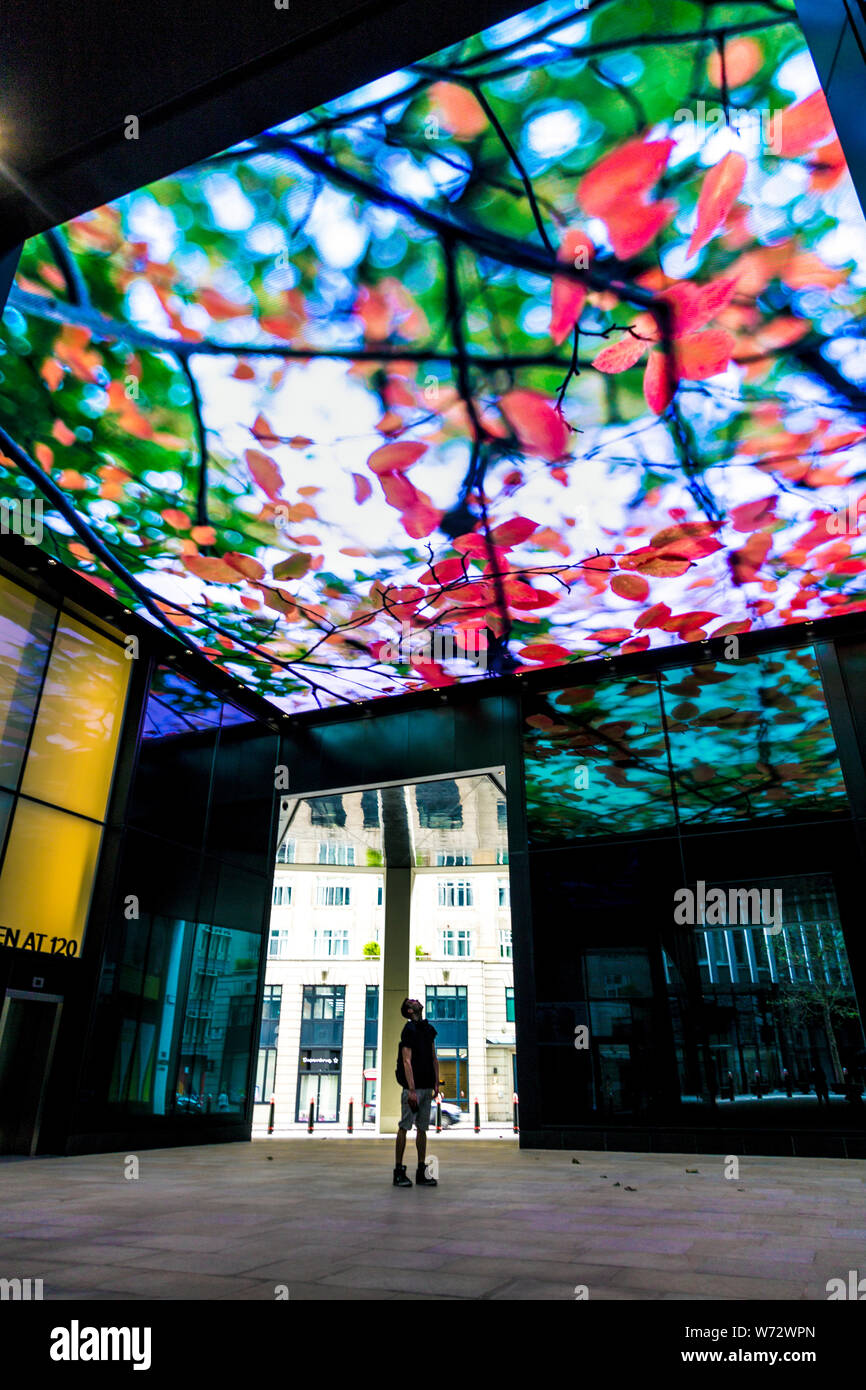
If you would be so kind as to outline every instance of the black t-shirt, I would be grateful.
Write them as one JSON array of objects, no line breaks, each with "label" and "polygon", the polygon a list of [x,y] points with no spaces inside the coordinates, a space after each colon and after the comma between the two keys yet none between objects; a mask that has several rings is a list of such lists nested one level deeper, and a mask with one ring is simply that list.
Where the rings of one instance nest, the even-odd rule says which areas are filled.
[{"label": "black t-shirt", "polygon": [[423,1019],[418,1023],[408,1020],[402,1032],[397,1058],[396,1078],[400,1085],[405,1087],[407,1083],[401,1050],[404,1046],[411,1049],[411,1066],[416,1089],[432,1089],[435,1084],[435,1075],[433,1063],[433,1050],[436,1030],[430,1023]]}]

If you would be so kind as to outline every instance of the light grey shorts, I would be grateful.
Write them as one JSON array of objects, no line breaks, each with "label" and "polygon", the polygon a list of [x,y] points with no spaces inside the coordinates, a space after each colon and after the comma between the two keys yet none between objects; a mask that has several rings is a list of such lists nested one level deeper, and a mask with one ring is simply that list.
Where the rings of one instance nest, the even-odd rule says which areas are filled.
[{"label": "light grey shorts", "polygon": [[401,1094],[401,1115],[399,1127],[408,1132],[415,1125],[419,1131],[426,1131],[429,1126],[433,1088],[415,1088],[418,1100],[418,1109],[416,1113],[412,1111],[408,1103],[409,1089],[404,1087]]}]

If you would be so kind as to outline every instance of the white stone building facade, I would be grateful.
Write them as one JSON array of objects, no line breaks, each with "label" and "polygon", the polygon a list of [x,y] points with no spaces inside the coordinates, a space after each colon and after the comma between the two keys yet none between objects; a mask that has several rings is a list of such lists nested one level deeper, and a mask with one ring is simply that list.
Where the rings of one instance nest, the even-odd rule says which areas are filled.
[{"label": "white stone building facade", "polygon": [[[275,875],[261,1043],[256,1081],[255,1134],[267,1130],[270,1096],[274,1095],[276,1131],[306,1128],[311,1100],[316,1124],[346,1130],[352,1101],[354,1128],[374,1130],[376,1084],[396,1086],[393,1057],[381,1062],[375,1050],[383,962],[372,953],[383,946],[387,873],[376,792],[306,800],[292,807],[291,821],[283,831]],[[448,783],[453,793],[405,788],[406,813],[414,860],[411,914],[410,993],[421,999],[435,1028],[445,1094],[464,1109],[463,1123],[472,1125],[476,1098],[482,1125],[511,1125],[516,1082],[510,901],[503,797],[485,777]]]}]

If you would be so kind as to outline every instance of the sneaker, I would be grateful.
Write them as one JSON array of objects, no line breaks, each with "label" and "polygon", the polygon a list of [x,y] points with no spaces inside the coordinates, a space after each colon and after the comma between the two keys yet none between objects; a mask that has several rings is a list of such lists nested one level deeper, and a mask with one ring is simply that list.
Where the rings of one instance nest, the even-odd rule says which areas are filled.
[{"label": "sneaker", "polygon": [[416,1173],[415,1185],[419,1187],[438,1186],[438,1180],[427,1175],[426,1167],[418,1166]]},{"label": "sneaker", "polygon": [[405,1165],[396,1165],[393,1174],[393,1186],[404,1187],[413,1185],[411,1179],[408,1177]]}]

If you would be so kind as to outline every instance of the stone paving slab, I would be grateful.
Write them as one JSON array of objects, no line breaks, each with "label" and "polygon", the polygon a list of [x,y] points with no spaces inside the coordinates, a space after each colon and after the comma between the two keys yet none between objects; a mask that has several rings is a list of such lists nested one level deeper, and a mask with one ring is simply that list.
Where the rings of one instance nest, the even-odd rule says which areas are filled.
[{"label": "stone paving slab", "polygon": [[26,1160],[2,1166],[0,1213],[0,1275],[44,1279],[46,1299],[274,1300],[276,1284],[287,1284],[293,1300],[570,1300],[576,1285],[587,1284],[591,1300],[825,1299],[826,1279],[866,1270],[866,1161],[741,1157],[738,1178],[724,1179],[724,1157],[526,1150],[482,1138],[449,1147],[431,1136],[430,1151],[440,1159],[440,1186],[434,1190],[396,1190],[390,1182],[394,1151],[387,1141],[355,1137],[309,1145],[299,1138],[142,1152],[138,1180],[124,1179],[124,1154]]}]

